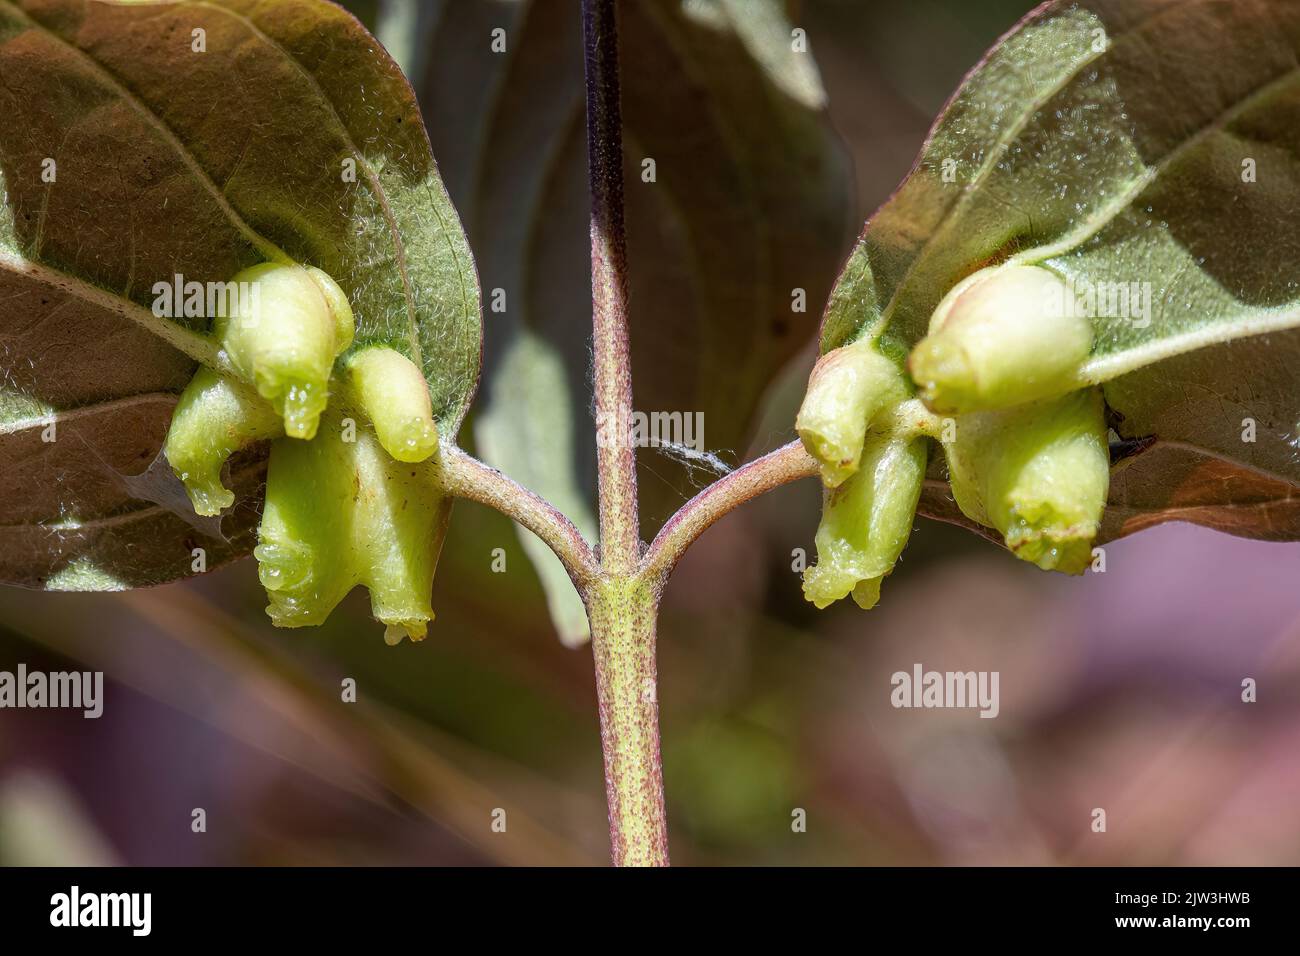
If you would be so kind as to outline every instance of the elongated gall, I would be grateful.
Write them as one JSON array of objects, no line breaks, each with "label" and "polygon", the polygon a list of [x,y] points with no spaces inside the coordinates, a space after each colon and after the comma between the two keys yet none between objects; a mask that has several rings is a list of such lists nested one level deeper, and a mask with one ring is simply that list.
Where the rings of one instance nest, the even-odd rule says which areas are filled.
[{"label": "elongated gall", "polygon": [[1003,408],[1068,392],[1078,388],[1078,370],[1091,351],[1093,334],[1090,320],[1078,310],[1068,285],[1052,271],[1038,266],[1011,265],[983,269],[955,287],[942,301],[931,318],[929,334],[916,345],[908,359],[908,370],[925,404],[939,414],[954,414]]},{"label": "elongated gall", "polygon": [[163,451],[173,470],[183,483],[197,514],[212,517],[234,503],[234,494],[221,483],[221,469],[229,456],[254,441],[273,438],[283,434],[281,419],[251,388],[203,367],[199,369],[182,394],[173,415]]},{"label": "elongated gall", "polygon": [[283,418],[285,432],[293,438],[310,439],[315,433],[319,417],[327,405],[329,380],[334,360],[352,341],[353,317],[345,296],[334,281],[320,270],[274,263],[264,263],[239,272],[231,282],[238,288],[250,290],[249,294],[238,296],[233,309],[216,317],[215,329],[235,369],[256,388]]},{"label": "elongated gall", "polygon": [[891,572],[909,538],[924,478],[927,454],[926,438],[874,433],[869,435],[861,456],[860,469],[836,488],[826,492],[822,518],[816,536],[817,564],[804,573],[804,592],[807,599],[821,609],[850,594],[866,610],[878,602],[881,580]]},{"label": "elongated gall", "polygon": [[1109,455],[1101,389],[1092,387],[1058,398],[1029,403],[1009,410],[968,414],[957,418],[955,440],[945,446],[954,498],[963,512],[973,520],[1002,532],[1007,547],[1016,555],[1044,569],[1079,574],[1087,568],[1107,497],[1109,482]]},{"label": "elongated gall", "polygon": [[386,637],[391,643],[403,636],[421,639],[433,614],[430,603],[433,577],[449,511],[449,499],[441,492],[432,464],[396,462],[368,429],[348,430],[338,412],[330,409],[322,418],[318,434],[311,441],[278,441],[272,446],[264,511],[255,554],[259,563],[259,577],[270,598],[268,613],[276,625],[287,627],[320,624],[352,588],[360,583],[370,589],[373,615],[388,626]]},{"label": "elongated gall", "polygon": [[796,429],[806,449],[820,463],[823,482],[829,488],[837,487],[858,470],[868,425],[881,410],[898,402],[907,396],[906,382],[899,367],[879,351],[873,342],[863,340],[827,353],[817,363],[811,375],[807,391],[796,421]]},{"label": "elongated gall", "polygon": [[393,349],[381,346],[363,349],[348,358],[347,371],[354,399],[372,422],[381,444],[392,457],[403,462],[422,462],[433,454],[438,444],[438,432],[433,418],[427,383],[420,369],[409,359]]}]

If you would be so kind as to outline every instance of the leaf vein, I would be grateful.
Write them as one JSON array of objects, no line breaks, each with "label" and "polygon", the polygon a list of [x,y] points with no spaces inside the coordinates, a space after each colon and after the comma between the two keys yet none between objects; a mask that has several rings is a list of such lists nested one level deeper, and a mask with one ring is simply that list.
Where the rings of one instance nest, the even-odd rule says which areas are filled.
[{"label": "leaf vein", "polygon": [[230,203],[189,149],[166,123],[137,97],[124,82],[89,53],[30,16],[12,0],[0,0],[2,4],[37,31],[71,52],[85,62],[97,76],[113,88],[125,102],[151,125],[172,149],[213,199],[233,226],[269,260],[287,262],[292,261],[276,244],[253,228]]}]

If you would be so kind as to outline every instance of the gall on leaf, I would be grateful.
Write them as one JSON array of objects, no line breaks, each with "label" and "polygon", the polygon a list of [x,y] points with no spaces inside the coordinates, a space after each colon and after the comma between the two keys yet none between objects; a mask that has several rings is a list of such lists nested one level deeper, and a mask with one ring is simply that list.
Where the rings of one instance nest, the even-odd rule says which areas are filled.
[{"label": "gall on leaf", "polygon": [[1009,265],[980,270],[953,288],[932,314],[928,335],[915,346],[908,359],[908,369],[926,406],[937,413],[952,414],[1006,407],[1059,394],[1077,387],[1079,371],[1092,349],[1092,329],[1089,320],[1077,312],[1066,283],[1050,270],[1038,266]]},{"label": "gall on leaf", "polygon": [[434,616],[430,602],[433,577],[452,502],[441,491],[433,461],[411,463],[394,460],[371,429],[358,429],[350,442],[340,414],[332,410],[325,412],[316,437],[309,441],[276,440],[269,462],[265,508],[254,553],[259,563],[259,577],[270,598],[269,616],[278,627],[320,625],[352,588],[361,583],[370,590],[374,617],[387,625],[385,641],[396,645],[404,635],[419,641]]},{"label": "gall on leaf", "polygon": [[[334,357],[351,343],[354,318],[346,297],[330,277],[316,269],[268,264],[239,272],[230,285],[259,288],[213,326],[234,366],[258,387],[201,367],[181,397],[165,443],[165,453],[199,514],[214,516],[233,503],[235,495],[221,484],[221,470],[228,456],[255,441],[272,439],[264,506],[254,554],[270,601],[267,612],[277,626],[320,625],[344,596],[359,583],[370,589],[373,615],[387,626],[385,638],[392,645],[405,636],[421,640],[433,615],[430,600],[433,576],[450,509],[431,458],[439,443],[427,382],[415,364],[394,349],[376,345],[359,350],[344,363],[336,408],[328,405]],[[358,429],[344,417],[354,406],[374,427]]]},{"label": "gall on leaf", "polygon": [[891,572],[909,538],[925,474],[928,441],[922,437],[875,432],[870,435],[863,447],[858,471],[834,489],[826,490],[822,517],[816,536],[818,562],[804,573],[804,594],[808,600],[821,609],[851,593],[856,603],[866,610],[878,603],[881,580]]},{"label": "gall on leaf", "polygon": [[880,412],[907,397],[909,389],[897,365],[878,351],[874,342],[864,339],[828,353],[818,361],[811,375],[807,391],[796,421],[796,429],[806,449],[820,463],[823,482],[829,489],[837,487],[858,470],[868,426]]},{"label": "gall on leaf", "polygon": [[237,290],[248,289],[250,293],[233,296],[237,307],[216,316],[214,330],[238,374],[252,383],[283,419],[285,432],[293,438],[308,439],[314,436],[319,418],[328,403],[329,380],[336,357],[350,346],[354,332],[354,318],[345,294],[325,272],[294,265],[264,263],[239,272],[230,282]]},{"label": "gall on leaf", "polygon": [[196,513],[202,516],[216,516],[235,503],[235,494],[222,483],[221,471],[229,456],[256,441],[275,438],[284,434],[282,419],[252,388],[239,381],[221,375],[201,366],[183,392],[173,414],[163,451],[168,462],[184,486]]},{"label": "gall on leaf", "polygon": [[955,440],[944,445],[953,495],[962,512],[973,521],[998,529],[1012,553],[1044,569],[1081,575],[1088,565],[1107,499],[1110,475],[1110,459],[1101,389],[1093,388],[1000,411],[970,413],[957,419]]},{"label": "gall on leaf", "polygon": [[352,398],[370,419],[385,450],[396,460],[411,463],[427,460],[438,448],[438,431],[434,421],[426,381],[416,365],[396,350],[385,347],[370,347],[357,352],[347,360],[347,374]]}]

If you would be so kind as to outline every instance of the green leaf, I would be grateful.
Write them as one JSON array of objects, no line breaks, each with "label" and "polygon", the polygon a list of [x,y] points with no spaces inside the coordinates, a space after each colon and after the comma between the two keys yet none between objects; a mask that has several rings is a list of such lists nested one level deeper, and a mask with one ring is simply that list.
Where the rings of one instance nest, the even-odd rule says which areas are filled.
[{"label": "green leaf", "polygon": [[[1066,281],[1091,322],[1093,345],[1083,364],[1059,381],[1058,395],[1087,384],[1103,384],[1111,420],[1121,439],[1142,440],[1116,477],[1110,500],[1129,517],[1107,519],[1105,537],[1169,519],[1190,520],[1247,536],[1300,537],[1296,508],[1282,503],[1300,493],[1300,459],[1295,450],[1300,398],[1295,376],[1300,349],[1300,221],[1293,215],[1300,192],[1300,68],[1300,5],[1289,0],[1088,0],[1047,3],[1021,22],[966,79],[933,128],[914,169],[892,199],[871,219],[833,295],[822,329],[823,352],[863,336],[880,337],[884,350],[902,357],[927,333],[933,312],[954,286],[981,269],[1005,263],[1042,265]],[[1249,419],[1255,423],[1254,441],[1242,440]],[[1106,303],[1087,311],[1089,291]],[[1194,507],[1186,499],[1190,483],[1197,487]],[[928,489],[921,510],[933,507]],[[1108,298],[1128,288],[1127,300]]]},{"label": "green leaf", "polygon": [[[29,585],[128,586],[155,583],[193,572],[193,547],[206,549],[208,566],[250,551],[263,448],[232,464],[240,497],[216,538],[197,529],[159,477],[146,493],[169,504],[145,502],[121,480],[154,462],[174,400],[201,361],[229,374],[202,318],[171,320],[153,316],[154,285],[181,273],[187,281],[221,282],[262,261],[295,261],[323,269],[346,291],[357,320],[353,352],[375,344],[397,349],[424,371],[440,431],[454,437],[477,384],[481,338],[478,289],[469,249],[434,163],[417,104],[399,69],[351,15],[322,0],[186,2],[138,5],[0,0],[0,182],[5,198],[0,217],[0,483],[11,488],[0,508],[0,579]],[[50,421],[56,423],[57,441],[40,440]]]}]

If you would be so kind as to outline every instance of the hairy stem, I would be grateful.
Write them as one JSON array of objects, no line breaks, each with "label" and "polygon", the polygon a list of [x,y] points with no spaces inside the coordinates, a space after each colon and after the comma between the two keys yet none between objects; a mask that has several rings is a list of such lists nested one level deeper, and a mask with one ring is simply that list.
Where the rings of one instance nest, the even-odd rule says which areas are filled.
[{"label": "hairy stem", "polygon": [[693,542],[716,521],[742,504],[770,490],[796,480],[817,475],[819,466],[799,441],[794,441],[736,470],[705,489],[684,505],[662,528],[650,546],[641,565],[640,576],[660,588],[678,561]]},{"label": "hairy stem", "polygon": [[600,554],[603,567],[610,573],[632,573],[640,555],[635,454],[628,436],[632,404],[632,389],[627,316],[626,254],[623,209],[622,141],[615,0],[583,0],[583,13],[586,65],[586,95],[591,214],[590,222],[593,312],[594,395],[597,423]]},{"label": "hairy stem", "polygon": [[585,595],[601,577],[601,571],[587,542],[570,520],[551,504],[495,469],[479,461],[448,442],[444,442],[441,448],[441,473],[444,489],[448,494],[485,504],[503,513],[534,533],[550,547],[564,565],[580,594]]},{"label": "hairy stem", "polygon": [[669,862],[659,737],[656,671],[656,643],[657,589],[638,578],[616,577],[592,590],[587,601],[592,636],[610,828],[612,862],[618,866],[666,866]]},{"label": "hairy stem", "polygon": [[594,391],[597,433],[600,557],[605,579],[585,597],[591,628],[614,865],[667,865],[668,855],[659,739],[655,652],[658,589],[636,576],[641,553],[635,455],[630,438],[632,390],[627,311],[627,287],[622,164],[623,160],[615,0],[583,0],[588,151],[590,184]]}]

